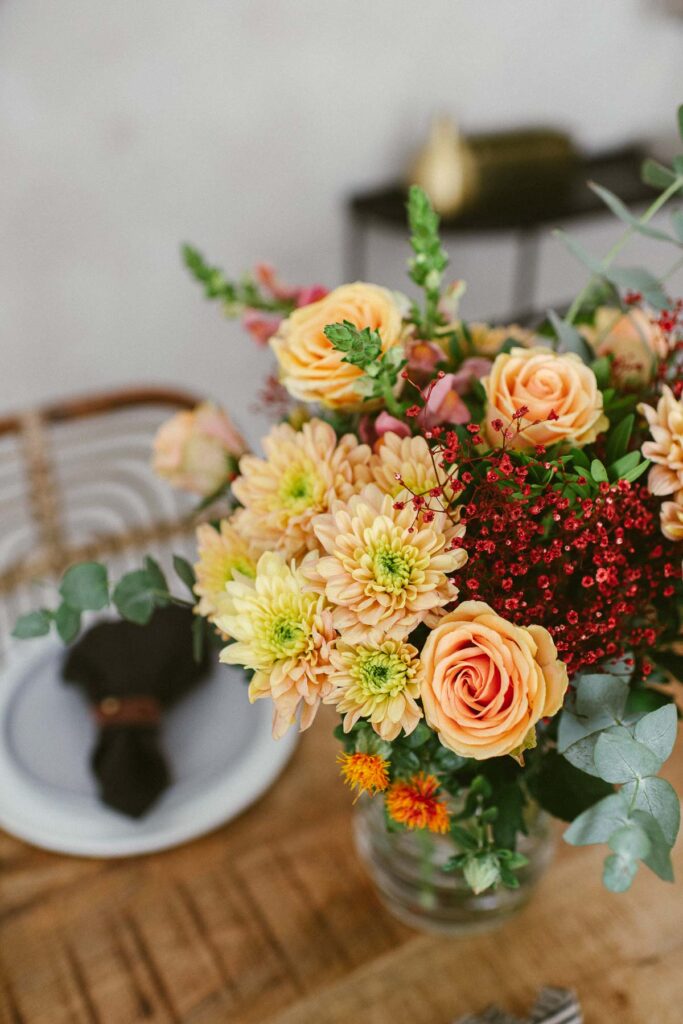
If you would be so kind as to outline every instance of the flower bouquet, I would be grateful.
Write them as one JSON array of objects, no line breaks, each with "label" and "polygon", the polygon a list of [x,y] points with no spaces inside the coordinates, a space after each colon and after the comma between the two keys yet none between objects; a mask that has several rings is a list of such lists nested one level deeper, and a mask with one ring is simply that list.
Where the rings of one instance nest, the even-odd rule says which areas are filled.
[{"label": "flower bouquet", "polygon": [[[257,343],[270,344],[279,369],[265,396],[281,419],[263,440],[261,455],[250,452],[224,412],[208,403],[171,419],[155,438],[154,466],[169,482],[203,497],[196,566],[174,560],[196,612],[195,640],[218,639],[221,661],[248,671],[250,699],[272,701],[274,735],[311,726],[322,703],[339,712],[340,774],[362,799],[361,845],[385,875],[415,853],[420,905],[427,916],[441,884],[460,901],[518,889],[535,856],[546,813],[571,823],[563,836],[571,844],[607,843],[603,882],[614,892],[628,888],[641,861],[664,880],[672,880],[670,852],[679,827],[679,804],[673,788],[658,774],[677,737],[673,677],[683,675],[677,644],[680,633],[683,539],[683,303],[671,300],[665,276],[615,264],[628,239],[641,233],[679,250],[683,247],[683,211],[674,211],[670,227],[652,227],[651,218],[683,188],[683,156],[669,169],[649,160],[643,172],[659,193],[647,213],[636,219],[613,194],[594,186],[626,229],[603,260],[588,255],[569,237],[564,242],[588,266],[590,280],[563,316],[551,311],[534,329],[466,322],[457,314],[462,283],[444,284],[448,259],[439,239],[437,217],[421,189],[409,191],[410,275],[420,299],[360,281],[333,290],[285,288],[267,266],[242,281],[230,281],[191,247],[184,250],[187,267],[229,316],[240,316]],[[112,603],[124,617],[144,624],[156,606],[179,600],[151,558],[111,588],[104,565],[73,565],[62,580],[60,607],[34,612],[18,621],[17,636],[40,635],[54,624],[64,640],[74,639],[82,612]]]}]

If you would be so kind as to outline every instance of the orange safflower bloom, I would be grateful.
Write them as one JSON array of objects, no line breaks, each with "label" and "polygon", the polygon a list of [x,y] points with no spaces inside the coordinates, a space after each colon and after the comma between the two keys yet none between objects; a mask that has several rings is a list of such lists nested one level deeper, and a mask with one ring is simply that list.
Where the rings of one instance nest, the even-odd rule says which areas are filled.
[{"label": "orange safflower bloom", "polygon": [[386,790],[389,784],[388,768],[390,763],[378,755],[356,752],[354,753],[343,753],[338,756],[337,761],[340,766],[341,773],[346,783],[353,789],[357,790],[356,800],[363,791],[371,795]]},{"label": "orange safflower bloom", "polygon": [[385,798],[388,813],[393,820],[412,829],[427,829],[431,832],[445,834],[449,829],[449,814],[446,804],[435,795],[439,787],[438,780],[432,775],[421,772],[406,780],[399,780],[394,783]]}]

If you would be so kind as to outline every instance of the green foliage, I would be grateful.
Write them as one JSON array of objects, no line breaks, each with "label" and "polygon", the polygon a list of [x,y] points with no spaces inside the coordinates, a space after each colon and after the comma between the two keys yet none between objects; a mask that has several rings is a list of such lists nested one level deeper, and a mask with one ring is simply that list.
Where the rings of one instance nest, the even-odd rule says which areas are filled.
[{"label": "green foliage", "polygon": [[180,555],[173,555],[173,566],[177,575],[185,585],[194,597],[194,588],[196,581],[194,570],[190,563]]},{"label": "green foliage", "polygon": [[104,565],[94,562],[84,562],[70,567],[64,575],[59,591],[63,599],[72,609],[80,611],[99,611],[109,604],[109,591],[107,571]]},{"label": "green foliage", "polygon": [[329,325],[324,328],[324,333],[338,351],[344,353],[342,361],[358,367],[364,373],[355,383],[356,390],[367,400],[381,399],[389,411],[401,415],[402,407],[394,396],[399,371],[407,364],[402,346],[393,346],[382,353],[382,343],[379,333],[367,327],[360,329],[347,320],[343,322]]},{"label": "green foliage", "polygon": [[115,606],[123,618],[138,625],[144,625],[148,623],[156,607],[168,604],[168,593],[165,587],[159,589],[154,572],[144,569],[131,571],[123,576],[113,591],[112,599]]},{"label": "green foliage", "polygon": [[186,244],[181,249],[183,261],[190,273],[204,288],[205,296],[209,299],[216,299],[223,302],[226,314],[230,316],[240,315],[246,307],[267,311],[289,313],[293,307],[293,301],[264,295],[252,277],[246,275],[239,281],[234,281],[227,278],[219,267],[210,265],[196,248]]},{"label": "green foliage", "polygon": [[70,607],[64,600],[56,612],[54,618],[55,626],[58,634],[63,643],[70,644],[77,636],[80,630],[81,622],[81,611]]},{"label": "green foliage", "polygon": [[411,233],[410,243],[415,256],[409,261],[409,274],[414,283],[424,290],[425,296],[424,311],[414,308],[414,318],[421,337],[427,339],[432,337],[440,321],[440,316],[438,310],[444,271],[448,263],[448,257],[442,246],[438,231],[439,219],[426,193],[419,187],[414,185],[410,188],[408,200],[408,217]]},{"label": "green foliage", "polygon": [[604,879],[606,886],[617,893],[630,886],[640,860],[663,879],[672,880],[670,850],[676,838],[680,822],[680,809],[678,799],[672,787],[657,775],[663,763],[670,754],[676,737],[677,717],[675,705],[667,704],[645,714],[629,711],[629,688],[627,679],[606,675],[594,674],[578,677],[575,699],[561,713],[558,735],[558,750],[573,767],[611,785],[622,785],[620,790],[604,797],[581,812],[565,833],[565,840],[574,845],[607,843],[612,851],[605,862]]},{"label": "green foliage", "polygon": [[551,748],[539,759],[538,770],[529,780],[529,788],[541,807],[556,818],[569,822],[600,800],[613,792],[613,787],[604,781],[580,770]]},{"label": "green foliage", "polygon": [[31,639],[45,635],[49,632],[52,620],[52,613],[46,609],[41,609],[24,614],[18,618],[12,631],[12,636],[19,639]]},{"label": "green foliage", "polygon": [[594,359],[594,354],[590,347],[575,327],[561,319],[554,310],[548,310],[548,318],[554,330],[558,342],[557,351],[563,353],[576,353],[585,363],[590,364]]}]

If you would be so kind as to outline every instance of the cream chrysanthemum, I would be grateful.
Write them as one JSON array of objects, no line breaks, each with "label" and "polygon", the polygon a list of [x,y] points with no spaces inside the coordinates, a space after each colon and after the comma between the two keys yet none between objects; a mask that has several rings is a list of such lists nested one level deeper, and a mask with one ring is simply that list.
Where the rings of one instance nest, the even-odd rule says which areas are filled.
[{"label": "cream chrysanthemum", "polygon": [[200,599],[197,609],[198,613],[213,622],[218,614],[228,612],[226,584],[235,578],[237,574],[252,578],[256,575],[256,566],[258,555],[235,527],[232,520],[225,519],[220,522],[218,530],[208,523],[199,524],[196,531],[198,550],[198,560],[194,567],[196,576],[195,593]]},{"label": "cream chrysanthemum", "polygon": [[642,444],[642,455],[656,464],[649,471],[648,484],[650,490],[653,494],[662,496],[672,494],[683,487],[683,401],[677,400],[669,387],[664,385],[656,409],[646,404],[639,404],[638,410],[647,420],[653,440]]},{"label": "cream chrysanthemum", "polygon": [[660,519],[662,532],[667,539],[673,541],[683,541],[683,489],[674,495],[674,500],[663,502],[660,511]]},{"label": "cream chrysanthemum", "polygon": [[463,549],[451,547],[451,542],[464,534],[464,525],[451,522],[445,513],[437,513],[431,523],[416,522],[413,508],[395,509],[393,497],[383,494],[375,484],[370,484],[345,504],[337,503],[331,513],[317,516],[312,527],[325,554],[322,558],[312,554],[305,559],[302,569],[314,588],[325,595],[332,607],[334,625],[348,643],[375,643],[384,638],[401,640],[420,623],[436,621],[444,606],[455,599],[458,592],[448,574],[461,567],[467,559]]},{"label": "cream chrysanthemum", "polygon": [[312,419],[297,431],[287,424],[274,427],[263,441],[265,460],[249,454],[240,459],[240,476],[233,482],[232,491],[246,509],[239,519],[240,529],[260,546],[280,552],[286,559],[297,557],[317,546],[311,525],[313,517],[328,510],[335,499],[347,500],[368,477],[367,464],[371,453],[368,446],[360,444],[354,434],[347,434],[338,441],[334,429],[321,419]]},{"label": "cream chrysanthemum", "polygon": [[225,663],[241,665],[255,672],[249,687],[250,701],[270,696],[274,703],[273,734],[277,739],[291,726],[300,705],[302,709],[300,728],[305,730],[312,723],[321,699],[329,693],[330,649],[335,636],[330,613],[323,597],[305,589],[306,581],[294,562],[289,566],[280,555],[267,551],[258,560],[255,580],[236,579],[226,585],[231,611],[216,618],[218,628],[236,641],[222,650],[220,660]]},{"label": "cream chrysanthemum", "polygon": [[376,733],[385,741],[394,741],[403,728],[407,736],[415,729],[423,714],[416,703],[419,693],[419,684],[416,679],[419,666],[418,650],[410,644],[393,640],[386,640],[376,646],[354,645],[338,642],[331,656],[333,671],[330,678],[334,688],[325,699],[325,703],[335,704],[337,712],[344,715],[343,728],[347,733],[361,717],[369,720]]},{"label": "cream chrysanthemum", "polygon": [[403,438],[392,432],[387,432],[382,437],[377,453],[372,456],[369,465],[369,470],[373,480],[383,492],[395,498],[409,499],[411,494],[428,496],[430,491],[439,486],[444,487],[444,497],[448,500],[452,499],[454,492],[449,488],[447,474],[442,470],[438,472],[436,461],[432,455],[427,441],[421,436]]}]

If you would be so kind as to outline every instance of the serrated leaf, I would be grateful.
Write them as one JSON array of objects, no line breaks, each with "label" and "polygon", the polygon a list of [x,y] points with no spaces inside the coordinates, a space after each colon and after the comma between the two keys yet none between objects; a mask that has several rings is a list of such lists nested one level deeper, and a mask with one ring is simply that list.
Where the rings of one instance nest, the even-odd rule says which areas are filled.
[{"label": "serrated leaf", "polygon": [[677,794],[669,782],[664,779],[655,776],[628,783],[623,786],[622,793],[634,810],[646,812],[652,816],[658,824],[665,840],[669,846],[673,846],[676,840],[680,826],[680,804]]},{"label": "serrated leaf", "polygon": [[113,602],[122,617],[138,625],[144,625],[148,623],[158,603],[157,592],[154,582],[146,570],[142,569],[130,572],[123,576],[115,588],[112,597]]},{"label": "serrated leaf", "polygon": [[604,861],[603,876],[604,884],[609,891],[619,893],[627,891],[630,887],[638,869],[638,861],[624,858],[616,854],[612,854]]},{"label": "serrated leaf", "polygon": [[615,727],[600,734],[595,747],[594,758],[596,768],[601,778],[610,783],[622,783],[656,774],[662,763],[651,750],[634,739],[626,728]]},{"label": "serrated leaf", "polygon": [[616,793],[606,797],[580,815],[575,820],[564,833],[564,840],[571,845],[579,846],[607,842],[614,831],[628,822],[628,810],[620,793]]},{"label": "serrated leaf", "polygon": [[107,571],[104,565],[96,562],[83,562],[70,567],[65,573],[59,588],[60,594],[64,601],[74,609],[80,611],[99,611],[109,604],[109,593]]},{"label": "serrated leaf", "polygon": [[62,602],[55,613],[55,625],[59,636],[63,643],[68,644],[72,643],[80,631],[81,619],[81,612],[73,608],[65,602]]},{"label": "serrated leaf", "polygon": [[671,754],[677,736],[677,714],[675,705],[671,703],[648,714],[637,722],[634,732],[635,739],[649,748],[660,761],[664,762]]},{"label": "serrated leaf", "polygon": [[49,633],[52,617],[51,613],[46,608],[28,613],[27,613],[18,618],[12,631],[12,636],[18,639],[30,639],[39,637]]},{"label": "serrated leaf", "polygon": [[184,557],[177,555],[173,555],[173,564],[175,572],[188,589],[194,598],[194,588],[196,580],[195,574],[193,569],[189,562]]}]

